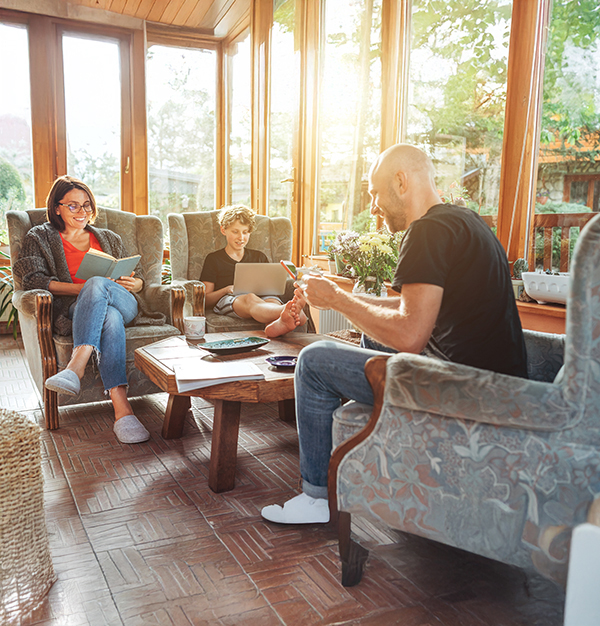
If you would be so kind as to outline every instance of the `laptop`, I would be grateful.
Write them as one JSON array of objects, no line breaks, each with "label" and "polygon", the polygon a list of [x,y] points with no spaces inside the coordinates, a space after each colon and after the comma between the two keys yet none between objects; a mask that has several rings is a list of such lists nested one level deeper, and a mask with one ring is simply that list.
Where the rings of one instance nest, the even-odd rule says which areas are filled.
[{"label": "laptop", "polygon": [[253,293],[259,296],[273,295],[277,296],[285,294],[286,281],[288,276],[286,271],[280,263],[238,263],[235,267],[233,291],[235,295],[247,293]]}]

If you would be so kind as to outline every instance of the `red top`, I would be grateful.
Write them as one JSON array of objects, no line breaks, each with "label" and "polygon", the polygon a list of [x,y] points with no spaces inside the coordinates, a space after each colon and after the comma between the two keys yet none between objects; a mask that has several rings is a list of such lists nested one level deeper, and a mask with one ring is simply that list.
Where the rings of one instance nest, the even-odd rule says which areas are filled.
[{"label": "red top", "polygon": [[[61,237],[69,272],[73,283],[81,284],[86,282],[85,280],[75,277],[86,251],[81,251],[68,241],[64,239],[61,232]],[[97,239],[94,234],[90,232],[90,247],[102,251],[102,249]]]}]

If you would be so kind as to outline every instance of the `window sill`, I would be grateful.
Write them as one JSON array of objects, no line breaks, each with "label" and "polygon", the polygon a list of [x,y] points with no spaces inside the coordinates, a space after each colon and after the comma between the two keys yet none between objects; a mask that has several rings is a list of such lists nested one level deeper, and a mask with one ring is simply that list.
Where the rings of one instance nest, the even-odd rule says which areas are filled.
[{"label": "window sill", "polygon": [[517,305],[522,325],[524,329],[533,330],[542,332],[565,334],[566,306],[559,304],[539,304],[535,302],[531,303],[517,301]]}]

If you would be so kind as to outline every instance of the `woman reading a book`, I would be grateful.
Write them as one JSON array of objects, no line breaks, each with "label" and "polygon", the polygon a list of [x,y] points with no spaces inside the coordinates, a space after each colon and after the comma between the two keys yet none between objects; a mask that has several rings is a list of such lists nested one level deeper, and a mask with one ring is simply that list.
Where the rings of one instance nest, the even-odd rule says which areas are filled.
[{"label": "woman reading a book", "polygon": [[137,419],[127,398],[127,384],[125,362],[125,325],[131,323],[160,323],[159,314],[143,311],[135,295],[142,290],[144,283],[139,270],[113,280],[102,276],[94,276],[85,281],[75,276],[87,250],[92,249],[102,251],[118,259],[127,255],[120,237],[112,231],[92,226],[97,214],[96,203],[92,191],[82,182],[69,176],[61,176],[54,182],[47,199],[47,222],[30,229],[24,239],[19,258],[12,269],[22,281],[23,289],[45,289],[53,294],[53,331],[60,335],[73,335],[73,352],[67,367],[45,381],[45,388],[67,395],[77,395],[80,390],[80,381],[90,358],[94,353],[106,393],[112,401],[115,415],[114,432],[122,443],[139,443],[149,439],[149,433]]}]

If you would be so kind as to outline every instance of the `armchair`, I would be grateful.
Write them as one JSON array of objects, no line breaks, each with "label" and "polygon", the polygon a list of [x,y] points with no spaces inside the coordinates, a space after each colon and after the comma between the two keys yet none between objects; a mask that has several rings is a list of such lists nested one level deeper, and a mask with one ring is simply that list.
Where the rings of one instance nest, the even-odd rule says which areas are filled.
[{"label": "armchair", "polygon": [[[226,240],[220,231],[218,220],[219,210],[168,215],[172,279],[172,284],[183,287],[187,293],[182,315],[204,315],[206,319],[206,333],[263,329],[264,325],[251,319],[243,320],[215,314],[212,309],[205,309],[204,294],[204,284],[199,280],[206,256],[213,251],[226,247]],[[271,218],[264,216],[256,215],[256,228],[250,236],[248,247],[265,253],[270,262],[290,259],[292,250],[292,224],[288,218],[280,217]],[[293,297],[293,281],[289,280],[286,287],[286,293],[282,298],[285,302]],[[307,306],[306,313],[308,318],[307,327],[314,332],[314,326]],[[304,326],[297,330],[307,330]]]},{"label": "armchair", "polygon": [[411,354],[375,357],[367,363],[366,372],[375,394],[374,408],[355,403],[339,408],[334,415],[334,449],[329,470],[329,494],[333,517],[338,511],[343,585],[359,583],[367,552],[350,538],[350,514],[366,514],[387,525],[519,567],[534,568],[546,577],[565,584],[572,527],[592,519],[600,507],[600,276],[600,216],[594,219],[582,230],[574,257],[565,336],[525,331],[530,379],[526,380]]},{"label": "armchair", "polygon": [[[183,318],[171,319],[171,309],[181,312],[185,295],[182,289],[161,285],[161,273],[163,242],[162,225],[159,219],[153,216],[139,216],[118,210],[99,208],[95,225],[101,228],[107,228],[119,234],[129,255],[140,254],[146,281],[144,290],[139,294],[147,301],[149,309],[162,312],[173,325],[126,327],[127,347],[126,366],[131,395],[142,395],[161,391],[148,378],[135,368],[133,357],[135,349],[169,336],[179,334],[183,326]],[[19,314],[20,327],[29,367],[35,383],[43,398],[46,427],[53,430],[59,427],[58,406],[105,400],[102,382],[96,368],[90,363],[81,382],[81,392],[75,397],[59,395],[44,388],[44,381],[67,365],[73,348],[72,337],[52,334],[52,294],[44,290],[22,290],[20,282],[15,276],[13,303]],[[24,211],[7,211],[7,219],[11,258],[13,264],[18,258],[24,237],[30,228],[46,221],[46,209],[35,209]]]}]

